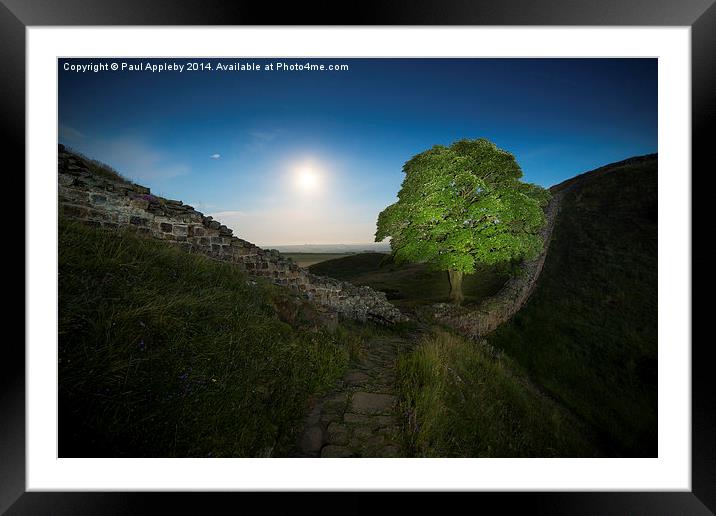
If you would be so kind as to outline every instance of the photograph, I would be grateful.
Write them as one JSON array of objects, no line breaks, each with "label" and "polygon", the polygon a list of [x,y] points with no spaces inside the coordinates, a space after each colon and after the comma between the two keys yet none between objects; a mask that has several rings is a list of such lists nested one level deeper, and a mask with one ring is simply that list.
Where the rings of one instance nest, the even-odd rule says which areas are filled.
[{"label": "photograph", "polygon": [[655,57],[570,58],[374,57],[57,57],[57,448],[59,458],[659,458],[658,380],[658,281],[659,59]]}]

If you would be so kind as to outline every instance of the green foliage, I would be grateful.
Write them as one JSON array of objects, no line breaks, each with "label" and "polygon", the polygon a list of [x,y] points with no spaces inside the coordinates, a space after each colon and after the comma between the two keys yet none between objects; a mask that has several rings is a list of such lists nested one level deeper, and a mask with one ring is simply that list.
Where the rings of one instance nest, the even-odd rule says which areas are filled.
[{"label": "green foliage", "polygon": [[248,280],[235,266],[184,252],[158,241],[117,234],[62,221],[59,230],[59,456],[190,456],[195,457],[218,456],[250,457],[286,455],[293,444],[310,394],[328,389],[340,377],[357,345],[341,327],[332,332],[320,326],[293,328],[278,318],[275,305],[288,294],[284,290],[257,279]]},{"label": "green foliage", "polygon": [[543,246],[538,233],[545,223],[544,209],[550,194],[539,186],[521,182],[522,172],[513,155],[497,147],[486,139],[456,141],[449,147],[438,145],[410,159],[404,166],[405,177],[398,195],[398,201],[385,209],[378,217],[376,242],[390,237],[393,254],[398,262],[424,262],[436,270],[454,270],[472,274],[479,265],[488,266],[535,257]]},{"label": "green foliage", "polygon": [[515,371],[515,367],[507,357],[493,355],[489,349],[480,344],[438,329],[433,335],[426,336],[412,352],[401,357],[398,364],[401,401],[409,420],[406,436],[407,446],[413,456],[426,457],[591,457],[598,454],[585,430],[558,405],[537,391],[526,378]]}]

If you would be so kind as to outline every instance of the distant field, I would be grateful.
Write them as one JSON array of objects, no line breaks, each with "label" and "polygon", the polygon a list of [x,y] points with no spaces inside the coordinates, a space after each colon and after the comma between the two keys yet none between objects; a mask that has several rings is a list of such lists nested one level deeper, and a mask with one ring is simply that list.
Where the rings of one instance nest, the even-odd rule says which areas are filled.
[{"label": "distant field", "polygon": [[[407,307],[448,301],[450,287],[446,272],[428,270],[425,265],[419,264],[397,265],[391,261],[389,255],[380,253],[361,253],[324,261],[308,267],[313,273],[347,281],[357,285],[366,285],[386,293],[389,300],[398,306]],[[498,291],[507,279],[505,274],[495,270],[485,268],[465,277],[463,287],[465,298],[465,305],[475,304]]]},{"label": "distant field", "polygon": [[339,258],[343,258],[352,254],[350,253],[281,253],[281,255],[287,258],[290,258],[299,266],[306,268],[318,263]]}]

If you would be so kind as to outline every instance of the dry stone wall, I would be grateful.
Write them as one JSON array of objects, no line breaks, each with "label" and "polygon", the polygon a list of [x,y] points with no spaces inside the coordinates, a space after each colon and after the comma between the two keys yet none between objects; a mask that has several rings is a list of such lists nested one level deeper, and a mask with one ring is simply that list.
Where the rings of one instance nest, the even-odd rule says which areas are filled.
[{"label": "dry stone wall", "polygon": [[438,322],[454,328],[465,335],[476,338],[486,335],[511,318],[522,308],[529,298],[536,285],[547,255],[552,233],[559,210],[563,192],[553,192],[551,199],[545,211],[546,223],[540,234],[544,244],[543,248],[539,256],[532,261],[524,262],[515,276],[509,279],[498,293],[482,302],[476,309],[471,310],[446,304],[435,305],[433,315]]},{"label": "dry stone wall", "polygon": [[266,250],[233,235],[232,230],[180,201],[153,196],[148,188],[90,172],[91,167],[83,158],[67,150],[60,144],[58,155],[58,199],[60,216],[80,221],[93,226],[116,229],[125,228],[147,236],[170,242],[189,252],[204,254],[216,259],[233,263],[250,275],[264,277],[276,284],[295,289],[317,304],[356,320],[374,320],[385,323],[394,323],[407,319],[399,310],[387,301],[385,294],[366,287],[357,287],[351,284],[312,274],[274,250]]}]

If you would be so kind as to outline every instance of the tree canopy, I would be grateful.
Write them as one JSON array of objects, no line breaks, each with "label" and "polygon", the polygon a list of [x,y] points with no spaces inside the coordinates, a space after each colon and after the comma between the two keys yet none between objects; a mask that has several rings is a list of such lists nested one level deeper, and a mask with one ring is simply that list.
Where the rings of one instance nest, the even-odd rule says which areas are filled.
[{"label": "tree canopy", "polygon": [[491,265],[535,257],[541,249],[542,241],[538,233],[545,223],[544,207],[549,200],[550,193],[538,185],[522,182],[522,171],[513,155],[485,139],[462,139],[449,146],[437,145],[411,158],[403,167],[405,177],[398,195],[398,201],[379,213],[375,238],[379,242],[390,236],[392,251],[397,262],[424,262],[434,269],[470,274],[479,265]]}]

